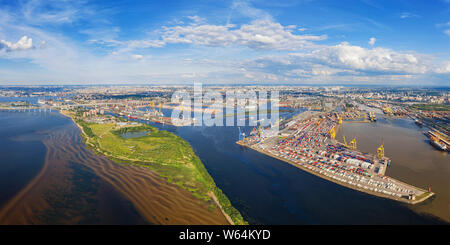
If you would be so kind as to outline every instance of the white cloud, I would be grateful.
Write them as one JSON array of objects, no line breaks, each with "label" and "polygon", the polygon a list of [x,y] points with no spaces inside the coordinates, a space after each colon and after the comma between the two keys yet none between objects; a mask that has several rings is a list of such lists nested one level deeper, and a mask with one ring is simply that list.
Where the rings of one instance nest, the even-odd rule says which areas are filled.
[{"label": "white cloud", "polygon": [[450,61],[446,61],[448,62],[445,62],[439,67],[434,71],[437,73],[450,73]]},{"label": "white cloud", "polygon": [[134,54],[136,55],[132,55],[132,59],[133,58],[137,60],[141,60],[145,57],[144,56],[139,54]]},{"label": "white cloud", "polygon": [[376,40],[376,38],[372,37],[370,38],[368,44],[369,42],[369,45],[373,46],[375,44]]},{"label": "white cloud", "polygon": [[205,21],[205,19],[200,17],[196,15],[192,16],[188,16],[187,18],[191,20],[196,23],[200,23]]},{"label": "white cloud", "polygon": [[379,48],[367,49],[357,46],[353,46],[345,42],[335,46],[325,47],[315,51],[311,54],[305,56],[324,62],[330,66],[348,68],[368,72],[383,72],[417,74],[422,74],[428,71],[428,66],[423,60],[419,62],[419,58],[415,54],[407,53],[401,53],[385,48]]},{"label": "white cloud", "polygon": [[26,1],[21,4],[21,15],[24,21],[29,22],[34,24],[32,25],[50,25],[71,24],[76,22],[87,17],[94,19],[98,16],[100,11],[92,11],[87,5],[85,1],[69,0],[59,1],[61,0],[29,0],[31,1]]},{"label": "white cloud", "polygon": [[408,12],[404,12],[400,14],[400,18],[402,19],[411,18],[417,18],[421,17],[420,15]]},{"label": "white cloud", "polygon": [[260,19],[273,20],[272,16],[268,13],[267,12],[260,9],[254,8],[248,0],[234,0],[231,8],[235,11],[236,11],[242,15],[253,19]]},{"label": "white cloud", "polygon": [[[8,14],[7,9],[0,12],[0,27],[0,37],[7,40],[0,43],[0,49],[18,50],[22,47],[34,47],[28,52],[0,52],[1,59],[13,59],[32,64],[43,69],[27,70],[26,66],[19,72],[0,67],[0,83],[15,80],[20,80],[29,82],[51,80],[59,82],[70,82],[83,83],[91,81],[97,83],[123,82],[124,80],[136,82],[157,81],[171,83],[188,82],[197,77],[203,82],[269,82],[280,81],[296,83],[332,83],[341,82],[394,83],[409,82],[422,76],[422,82],[429,78],[437,77],[447,82],[450,71],[450,62],[438,62],[434,57],[412,52],[400,52],[385,48],[365,48],[345,43],[331,46],[321,45],[316,42],[327,38],[315,29],[316,35],[304,35],[302,25],[283,25],[272,18],[265,12],[243,5],[236,4],[234,10],[249,18],[239,18],[239,25],[227,24],[208,24],[202,17],[194,16],[183,18],[184,23],[179,21],[155,30],[143,30],[145,37],[140,40],[125,39],[126,33],[111,24],[98,23],[86,18],[87,14],[75,17],[68,11],[59,15],[68,15],[68,19],[53,16],[37,23],[15,14]],[[81,43],[59,31],[55,25],[49,26],[42,23],[69,24],[81,19],[90,23],[89,29],[79,30],[91,43]],[[189,47],[173,49],[169,48],[155,52],[147,48],[163,48],[171,44],[184,44]],[[27,37],[16,43],[10,37],[23,37],[26,33]],[[32,11],[30,18],[41,16],[39,11]],[[239,11],[238,6],[248,7]],[[449,28],[443,24],[442,30]]]},{"label": "white cloud", "polygon": [[31,49],[33,46],[32,38],[26,37],[28,36],[23,36],[20,40],[15,43],[12,43],[4,40],[0,40],[0,50],[4,49],[7,51],[11,51],[24,50]]},{"label": "white cloud", "polygon": [[[388,75],[393,75],[397,76],[431,74],[435,71],[435,67],[430,61],[428,56],[412,53],[402,53],[384,48],[376,48],[368,49],[358,46],[354,46],[344,42],[338,45],[332,46],[318,46],[305,52],[298,52],[285,55],[275,55],[265,56],[244,62],[241,66],[249,71],[258,72],[270,72],[292,78],[300,77],[307,78],[331,76],[335,78],[350,77],[362,77],[367,76],[378,77]],[[442,67],[439,71],[444,72],[447,67]]]},{"label": "white cloud", "polygon": [[449,36],[450,36],[450,29],[448,29],[444,31],[445,34]]},{"label": "white cloud", "polygon": [[197,45],[214,46],[218,47],[232,45],[239,45],[248,47],[254,49],[292,50],[301,49],[315,41],[326,39],[326,35],[316,36],[318,35],[297,35],[292,33],[292,26],[285,27],[280,24],[267,19],[255,20],[248,24],[244,24],[237,28],[233,25],[192,25],[168,27],[163,28],[161,40],[152,40],[148,42],[158,42],[160,47],[164,43],[181,43]]},{"label": "white cloud", "polygon": [[159,40],[132,40],[134,41],[130,41],[126,42],[127,46],[131,49],[138,48],[150,48],[148,47],[158,48],[162,47],[166,44],[163,41]]}]

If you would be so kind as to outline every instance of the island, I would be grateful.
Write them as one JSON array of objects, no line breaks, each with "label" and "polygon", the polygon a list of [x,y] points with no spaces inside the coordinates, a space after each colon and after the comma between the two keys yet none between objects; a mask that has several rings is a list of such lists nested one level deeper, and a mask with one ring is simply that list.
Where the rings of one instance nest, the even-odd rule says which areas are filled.
[{"label": "island", "polygon": [[[112,116],[102,116],[88,119],[84,118],[82,110],[62,110],[61,113],[71,118],[78,126],[82,132],[82,136],[87,147],[91,148],[95,153],[104,155],[118,164],[130,164],[151,169],[168,182],[176,185],[190,192],[193,196],[206,202],[213,202],[219,207],[230,224],[243,225],[247,224],[238,210],[232,206],[229,200],[219,187],[217,187],[213,179],[209,174],[200,159],[194,152],[190,144],[178,136],[170,132],[161,130],[149,125],[136,122],[129,123],[124,119]],[[215,208],[213,205],[209,205],[211,209]]]}]

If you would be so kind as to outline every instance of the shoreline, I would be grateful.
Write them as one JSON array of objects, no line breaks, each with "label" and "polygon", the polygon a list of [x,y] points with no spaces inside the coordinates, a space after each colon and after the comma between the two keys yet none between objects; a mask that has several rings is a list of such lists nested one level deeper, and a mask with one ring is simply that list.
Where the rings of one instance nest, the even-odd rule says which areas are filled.
[{"label": "shoreline", "polygon": [[[267,156],[280,160],[296,167],[306,172],[336,184],[358,191],[371,195],[392,200],[412,205],[420,203],[430,198],[436,194],[432,192],[428,192],[429,194],[419,200],[410,200],[402,198],[396,198],[392,196],[368,190],[336,180],[332,178],[316,172],[307,168],[283,158],[277,156],[270,153],[251,146],[246,145],[239,142],[235,143],[239,145],[256,151]],[[406,185],[411,186],[422,191],[427,192],[426,190],[405,183],[396,179],[394,180]]]},{"label": "shoreline", "polygon": [[[82,134],[85,141],[84,143],[90,147],[93,147],[95,150],[95,152],[98,152],[108,158],[116,158],[105,154],[96,147],[91,143],[90,144],[89,139],[90,139],[84,131],[83,127],[76,122],[73,117],[65,113],[65,111],[59,111],[61,115],[65,116],[71,119],[74,124],[80,129]],[[208,194],[219,209],[227,221],[228,221],[230,225],[235,225],[235,224],[229,215],[228,215],[220,204],[218,200],[216,195],[212,192],[208,193]],[[120,160],[125,161],[132,161],[130,160],[124,159],[120,159]],[[184,189],[178,186],[176,186],[179,188]],[[114,160],[111,161],[113,161],[117,164]],[[155,171],[155,174],[160,175],[156,173]],[[149,168],[144,168],[147,169]]]},{"label": "shoreline", "polygon": [[231,225],[236,225],[233,221],[231,217],[226,213],[222,207],[222,206],[219,202],[216,196],[213,192],[210,192],[209,194],[212,199],[219,208],[222,213],[229,223]]}]

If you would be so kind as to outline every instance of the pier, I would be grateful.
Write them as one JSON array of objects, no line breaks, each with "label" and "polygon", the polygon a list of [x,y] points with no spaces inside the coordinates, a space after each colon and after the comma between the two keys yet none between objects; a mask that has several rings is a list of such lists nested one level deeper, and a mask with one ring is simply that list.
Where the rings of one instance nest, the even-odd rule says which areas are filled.
[{"label": "pier", "polygon": [[356,137],[349,145],[336,141],[332,132],[338,124],[338,119],[330,113],[321,113],[314,115],[306,114],[297,117],[284,129],[279,134],[284,136],[281,140],[278,136],[272,137],[265,137],[264,132],[257,131],[236,143],[240,145],[288,163],[307,172],[340,185],[369,194],[411,204],[416,204],[424,201],[433,196],[435,193],[402,182],[384,175],[389,163],[389,159],[379,152],[378,156],[360,152],[356,150]]}]

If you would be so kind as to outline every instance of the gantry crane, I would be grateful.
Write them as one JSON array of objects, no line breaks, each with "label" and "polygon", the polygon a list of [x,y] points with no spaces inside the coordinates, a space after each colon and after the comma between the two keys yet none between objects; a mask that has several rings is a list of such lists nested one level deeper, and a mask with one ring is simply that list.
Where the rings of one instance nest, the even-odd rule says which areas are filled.
[{"label": "gantry crane", "polygon": [[153,101],[151,101],[150,100],[149,105],[152,109],[154,112],[155,108],[155,105]]},{"label": "gantry crane", "polygon": [[377,148],[377,155],[378,159],[380,159],[384,158],[384,140],[383,140],[381,145],[379,145],[381,146]]},{"label": "gantry crane", "polygon": [[350,142],[350,149],[355,150],[357,149],[356,135]]},{"label": "gantry crane", "polygon": [[335,127],[333,127],[330,131],[330,137],[333,141],[335,138],[336,134]]}]

